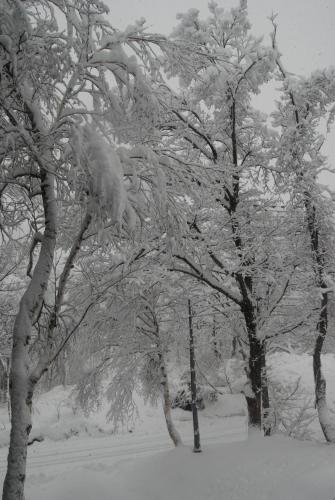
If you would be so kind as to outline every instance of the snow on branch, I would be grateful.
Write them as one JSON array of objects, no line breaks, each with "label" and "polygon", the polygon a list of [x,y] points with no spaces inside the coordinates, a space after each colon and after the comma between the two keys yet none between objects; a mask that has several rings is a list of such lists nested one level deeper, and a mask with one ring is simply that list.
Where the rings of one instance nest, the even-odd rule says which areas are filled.
[{"label": "snow on branch", "polygon": [[221,284],[221,283],[208,273],[204,270],[200,268],[187,257],[182,255],[175,255],[175,258],[183,262],[187,265],[187,268],[178,267],[174,266],[172,270],[186,274],[187,274],[205,283],[212,288],[216,290],[220,293],[224,295],[235,303],[241,306],[242,298],[239,293],[237,293]]},{"label": "snow on branch", "polygon": [[108,216],[113,223],[121,227],[123,215],[125,217],[129,227],[133,229],[135,222],[135,212],[129,201],[123,178],[123,170],[119,157],[113,148],[89,125],[86,125],[80,129],[72,146],[76,160],[77,172],[75,173],[77,186],[82,196],[82,191],[86,191],[93,212]]}]

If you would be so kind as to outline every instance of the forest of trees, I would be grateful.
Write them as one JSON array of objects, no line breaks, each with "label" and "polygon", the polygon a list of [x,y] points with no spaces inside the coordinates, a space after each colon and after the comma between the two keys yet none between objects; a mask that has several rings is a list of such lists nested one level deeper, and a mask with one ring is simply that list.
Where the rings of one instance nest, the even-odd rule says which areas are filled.
[{"label": "forest of trees", "polygon": [[[84,407],[94,407],[98,385],[108,378],[108,393],[112,403],[109,417],[116,425],[134,411],[132,395],[138,385],[148,399],[162,398],[167,428],[176,447],[182,441],[171,419],[170,365],[176,360],[188,370],[188,325],[192,316],[197,354],[215,373],[226,359],[239,359],[246,382],[242,390],[246,397],[250,423],[269,436],[275,428],[273,403],[267,375],[267,353],[292,348],[313,354],[315,402],[324,438],[335,443],[335,421],[327,411],[326,382],[322,372],[321,355],[334,340],[334,193],[318,182],[320,172],[331,169],[322,147],[332,127],[335,110],[335,68],[317,70],[308,77],[295,76],[293,68],[285,69],[277,42],[276,16],[269,21],[270,41],[253,36],[245,0],[227,12],[212,0],[205,20],[195,8],[177,16],[177,24],[170,37],[150,32],[141,20],[122,31],[113,26],[111,14],[100,0],[0,0],[0,224],[2,264],[0,274],[0,353],[3,359],[10,358],[10,382],[11,430],[7,472],[2,500],[23,500],[28,440],[32,425],[32,402],[36,387],[78,383],[78,393]],[[255,97],[274,82],[275,111],[268,115],[254,108]]]}]

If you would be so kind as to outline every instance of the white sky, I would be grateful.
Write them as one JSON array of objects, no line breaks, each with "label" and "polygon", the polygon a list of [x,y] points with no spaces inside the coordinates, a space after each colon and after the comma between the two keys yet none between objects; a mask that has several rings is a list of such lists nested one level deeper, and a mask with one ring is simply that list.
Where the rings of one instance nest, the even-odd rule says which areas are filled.
[{"label": "white sky", "polygon": [[[250,20],[257,35],[268,34],[271,30],[271,26],[267,18],[273,12],[278,13],[277,21],[279,25],[278,41],[287,68],[295,73],[308,74],[311,70],[329,65],[335,64],[335,0],[249,0],[248,4]],[[186,11],[190,8],[196,8],[207,17],[207,0],[105,0],[110,9],[111,22],[117,27],[122,28],[141,17],[146,18],[151,31],[163,32],[168,35],[176,23],[176,13]],[[219,5],[228,8],[237,5],[238,0],[218,0]]]},{"label": "white sky", "polygon": [[[284,64],[287,70],[297,74],[307,75],[314,70],[335,65],[335,0],[248,0],[249,16],[255,34],[268,36],[271,31],[271,25],[268,19],[272,12],[277,13],[278,35],[277,40]],[[146,19],[150,32],[170,33],[176,24],[176,13],[184,12],[191,8],[197,8],[205,18],[208,14],[207,0],[105,0],[110,9],[110,17],[113,25],[121,29],[142,17]],[[331,163],[335,165],[335,131],[327,142],[326,149]],[[259,99],[258,105],[262,107],[272,109],[271,102],[274,98],[272,91],[266,91]],[[218,4],[227,9],[238,4],[238,0],[217,0]],[[331,181],[328,176],[322,182],[330,182],[335,189],[335,180]]]}]

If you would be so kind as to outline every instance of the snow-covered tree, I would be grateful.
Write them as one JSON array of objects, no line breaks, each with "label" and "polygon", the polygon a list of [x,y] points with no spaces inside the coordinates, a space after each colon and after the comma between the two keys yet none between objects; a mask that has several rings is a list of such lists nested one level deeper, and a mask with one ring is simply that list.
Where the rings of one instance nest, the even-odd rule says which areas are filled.
[{"label": "snow-covered tree", "polygon": [[[326,397],[326,381],[322,372],[321,355],[328,328],[330,295],[333,291],[333,279],[331,275],[334,261],[333,250],[334,235],[333,212],[333,193],[318,183],[318,176],[327,166],[326,158],[322,153],[322,148],[325,138],[321,132],[322,123],[328,120],[329,126],[333,118],[335,95],[335,69],[317,71],[308,78],[300,78],[286,72],[279,54],[277,58],[278,78],[282,83],[282,96],[277,109],[273,116],[275,126],[280,127],[281,132],[276,153],[278,167],[285,180],[285,190],[290,193],[294,205],[305,213],[304,225],[309,239],[310,255],[312,267],[315,302],[319,302],[315,328],[315,343],[313,355],[313,368],[315,384],[315,401],[321,427],[327,441],[335,442],[335,427],[327,408]],[[273,16],[273,47],[277,52],[276,39],[277,25]]]},{"label": "snow-covered tree", "polygon": [[[10,382],[11,394],[11,432],[7,474],[4,484],[3,499],[23,499],[28,437],[31,429],[31,408],[34,389],[38,381],[65,344],[57,335],[59,314],[62,307],[70,274],[90,227],[95,224],[115,226],[120,231],[123,225],[135,220],[124,184],[121,163],[113,148],[101,135],[124,131],[122,124],[148,119],[143,110],[150,114],[148,86],[134,56],[128,55],[121,45],[128,44],[138,54],[146,42],[139,39],[130,41],[142,29],[140,25],[133,26],[127,33],[120,33],[111,26],[105,17],[107,9],[101,2],[82,1],[61,3],[49,1],[29,2],[2,0],[0,4],[0,58],[2,197],[10,207],[11,199],[18,201],[24,191],[24,208],[15,213],[16,221],[23,233],[31,237],[26,286],[14,324]],[[62,248],[65,253],[61,260],[62,270],[58,277],[52,299],[49,285],[55,257]],[[39,339],[35,328],[43,319],[43,334]],[[31,344],[37,342],[31,357]],[[24,209],[31,204],[29,212]]]},{"label": "snow-covered tree", "polygon": [[168,371],[169,371],[168,361],[173,357],[176,332],[178,325],[175,316],[175,300],[171,294],[177,292],[171,280],[171,273],[164,272],[157,261],[155,266],[152,259],[129,263],[119,283],[105,294],[98,307],[94,308],[87,317],[87,328],[90,332],[93,367],[89,368],[79,385],[79,398],[84,406],[88,408],[93,407],[97,389],[100,386],[100,393],[105,390],[111,405],[108,415],[115,427],[133,418],[136,405],[134,401],[135,393],[140,393],[144,399],[154,403],[161,400],[168,432],[175,446],[181,445],[181,439],[172,420],[171,409],[171,398]]},{"label": "snow-covered tree", "polygon": [[[250,422],[261,427],[262,412],[267,413],[268,403],[265,372],[265,339],[260,331],[257,290],[261,285],[259,279],[267,281],[266,274],[271,274],[271,264],[266,253],[266,242],[273,229],[265,221],[270,210],[282,202],[270,192],[272,133],[267,126],[266,117],[252,107],[252,97],[271,76],[275,66],[274,52],[251,34],[245,1],[227,13],[213,1],[209,5],[210,17],[205,21],[200,19],[198,11],[193,9],[179,17],[180,21],[172,36],[196,47],[193,65],[166,64],[172,74],[179,76],[183,85],[180,95],[170,94],[167,119],[161,126],[165,133],[164,147],[183,173],[186,197],[178,199],[184,218],[184,231],[174,249],[175,262],[174,269],[193,276],[220,293],[240,309],[248,335],[250,353],[248,370],[252,390],[248,397]],[[270,311],[285,292],[285,272],[275,287],[272,283]],[[261,224],[263,232],[258,232]]]}]

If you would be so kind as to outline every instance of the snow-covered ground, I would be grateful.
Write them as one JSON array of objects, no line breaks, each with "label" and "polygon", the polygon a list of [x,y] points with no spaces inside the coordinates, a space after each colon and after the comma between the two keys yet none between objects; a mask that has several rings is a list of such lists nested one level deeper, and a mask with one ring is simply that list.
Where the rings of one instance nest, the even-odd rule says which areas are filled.
[{"label": "snow-covered ground", "polygon": [[[123,488],[123,485],[130,484],[127,470],[140,464],[144,457],[151,457],[153,461],[174,449],[168,437],[161,407],[142,406],[140,421],[135,428],[119,434],[110,434],[107,428],[99,427],[95,421],[88,426],[84,417],[69,411],[69,401],[63,405],[63,419],[61,414],[54,415],[51,410],[52,405],[48,395],[43,395],[41,407],[50,408],[46,414],[38,413],[37,430],[35,425],[35,436],[42,430],[48,436],[43,443],[35,443],[28,448],[28,462],[26,488],[26,500],[101,500],[134,499],[141,498]],[[248,435],[244,401],[240,395],[228,395],[200,414],[201,436],[204,447],[246,440]],[[180,410],[173,410],[176,425],[181,433],[187,450],[191,455],[192,433],[191,413]],[[0,477],[2,482],[5,474],[7,447],[0,449]],[[63,420],[65,435],[72,435],[69,439],[61,440]],[[62,393],[64,389],[56,388],[52,391],[53,397]],[[99,428],[99,437],[88,435]],[[50,430],[47,429],[47,417],[50,422]],[[98,414],[94,416],[98,421],[102,416]]]},{"label": "snow-covered ground", "polygon": [[[58,387],[37,399],[34,412],[34,435],[43,434],[46,439],[29,447],[26,489],[26,500],[220,500],[335,500],[335,447],[318,442],[302,442],[278,435],[265,439],[256,432],[248,433],[246,423],[246,410],[243,396],[228,394],[199,414],[203,453],[192,454],[192,432],[191,413],[174,409],[173,415],[177,428],[181,432],[185,446],[174,451],[168,437],[161,408],[145,405],[139,400],[139,418],[135,426],[131,423],[118,434],[113,434],[105,418],[107,404],[89,418],[85,417],[78,409],[71,397],[71,389]],[[313,397],[313,389],[310,357],[286,354],[272,356],[272,377],[294,385],[301,375],[299,390],[307,397]],[[328,383],[330,402],[332,406],[335,399],[335,356],[324,356],[324,365]],[[4,444],[8,441],[8,418],[5,410],[0,411],[0,440]],[[4,445],[0,451],[0,481],[5,475],[7,449]]]},{"label": "snow-covered ground", "polygon": [[250,433],[248,440],[226,444],[223,436],[219,436],[209,444],[203,435],[203,453],[193,454],[189,445],[173,451],[167,442],[160,440],[157,435],[127,436],[116,438],[80,438],[67,441],[62,448],[60,443],[45,443],[30,450],[26,492],[26,500],[308,500],[333,500],[335,496],[335,477],[334,473],[335,451],[334,447],[318,443],[302,442],[281,436],[263,438],[257,433]]},{"label": "snow-covered ground", "polygon": [[[212,445],[205,448],[202,454],[192,454],[188,448],[167,452],[132,463],[121,466],[112,477],[112,488],[104,500],[110,499],[125,500],[287,500],[333,500],[335,496],[335,479],[333,471],[335,452],[333,448],[315,444],[298,442],[284,437],[276,436],[269,439],[263,438],[257,434],[252,434],[246,442]],[[64,500],[70,500],[69,496],[60,496]]]}]

